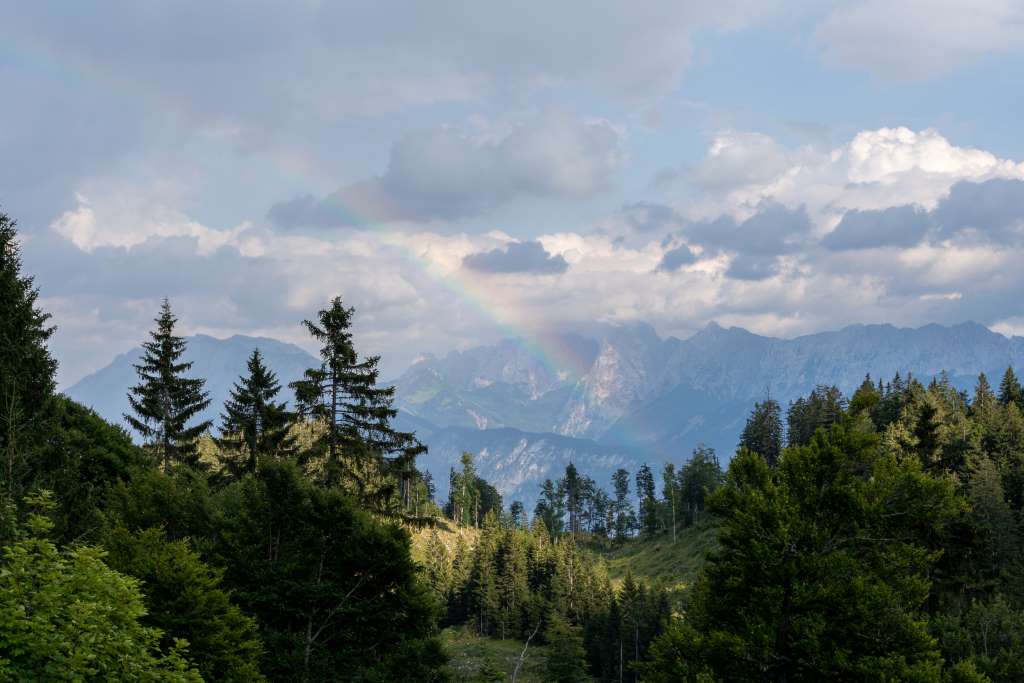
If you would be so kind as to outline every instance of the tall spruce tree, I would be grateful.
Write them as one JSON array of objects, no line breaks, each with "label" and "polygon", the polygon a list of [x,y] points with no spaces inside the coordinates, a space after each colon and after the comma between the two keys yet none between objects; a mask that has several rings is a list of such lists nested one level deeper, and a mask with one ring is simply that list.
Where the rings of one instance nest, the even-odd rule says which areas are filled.
[{"label": "tall spruce tree", "polygon": [[294,445],[294,438],[289,433],[291,418],[285,403],[276,402],[275,398],[281,389],[275,373],[265,366],[259,349],[254,349],[247,363],[248,374],[235,383],[221,417],[222,421],[221,430],[223,436],[216,441],[227,454],[221,459],[231,475],[237,478],[246,473],[256,474],[263,459],[287,452]]},{"label": "tall spruce tree", "polygon": [[354,482],[366,502],[382,503],[399,483],[411,478],[415,457],[426,450],[412,434],[395,430],[390,423],[398,412],[393,406],[394,387],[377,387],[379,356],[359,357],[354,345],[351,330],[354,309],[345,307],[340,297],[335,297],[328,308],[319,311],[316,321],[303,320],[304,327],[321,345],[321,366],[307,370],[302,380],[292,383],[301,413],[321,423],[324,429],[312,452],[324,458],[323,480],[328,485],[335,485],[347,479]]},{"label": "tall spruce tree", "polygon": [[3,463],[1,476],[4,480],[3,493],[6,505],[12,505],[21,497],[25,481],[29,475],[27,450],[41,432],[39,424],[44,414],[43,408],[55,389],[56,362],[50,355],[46,345],[55,328],[47,325],[50,317],[36,306],[38,295],[33,278],[22,274],[20,251],[17,239],[16,223],[0,212],[0,453]]},{"label": "tall spruce tree", "polygon": [[144,353],[141,363],[134,366],[141,382],[129,390],[128,398],[134,415],[125,413],[124,418],[145,440],[165,472],[169,472],[174,463],[198,464],[197,438],[213,424],[209,419],[188,426],[193,419],[210,405],[208,393],[204,391],[205,379],[184,377],[193,364],[181,360],[186,348],[186,341],[173,333],[178,319],[173,315],[168,299],[163,299],[159,316],[155,319],[156,329],[150,333],[152,339],[143,344]]},{"label": "tall spruce tree", "polygon": [[1014,372],[1011,365],[1005,372],[1000,385],[999,396],[999,402],[1004,406],[1012,404],[1016,404],[1019,408],[1024,408],[1024,391]]},{"label": "tall spruce tree", "polygon": [[645,462],[636,473],[636,492],[639,499],[639,521],[640,527],[645,534],[654,534],[658,529],[658,506],[655,491],[655,485],[653,473]]},{"label": "tall spruce tree", "polygon": [[781,453],[783,436],[783,426],[781,416],[781,409],[777,401],[767,397],[765,401],[757,403],[747,421],[741,437],[739,446],[761,454],[771,466],[775,466]]}]

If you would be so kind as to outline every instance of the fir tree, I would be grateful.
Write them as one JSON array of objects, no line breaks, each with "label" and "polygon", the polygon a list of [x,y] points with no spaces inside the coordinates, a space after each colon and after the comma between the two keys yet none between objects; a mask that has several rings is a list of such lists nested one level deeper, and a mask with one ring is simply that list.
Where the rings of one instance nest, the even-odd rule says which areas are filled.
[{"label": "fir tree", "polygon": [[782,449],[783,431],[780,406],[777,401],[769,398],[763,402],[757,403],[747,421],[740,439],[740,447],[744,447],[763,456],[771,467],[776,465]]},{"label": "fir tree", "polygon": [[586,669],[585,652],[580,628],[572,625],[563,617],[556,612],[550,616],[546,637],[550,645],[547,664],[547,680],[557,683],[580,683],[588,680]]},{"label": "fir tree", "polygon": [[1014,372],[1011,365],[1005,372],[1000,385],[998,401],[1005,406],[1013,404],[1024,409],[1024,391]]},{"label": "fir tree", "polygon": [[190,426],[190,422],[211,403],[208,394],[203,389],[205,383],[203,379],[185,377],[184,373],[191,369],[193,363],[181,361],[186,348],[186,341],[173,333],[177,320],[172,313],[168,300],[164,299],[160,314],[155,320],[157,327],[151,333],[151,340],[143,343],[144,355],[140,364],[134,365],[141,382],[130,390],[128,397],[134,415],[125,413],[124,418],[147,442],[165,472],[169,472],[172,464],[180,462],[194,465],[198,463],[196,439],[213,424],[208,419]]},{"label": "fir tree", "polygon": [[976,415],[987,414],[994,406],[998,402],[992,389],[984,372],[979,374],[975,389],[974,396],[971,405],[972,413]]},{"label": "fir tree", "polygon": [[636,478],[637,493],[640,503],[639,525],[645,534],[654,534],[658,527],[658,511],[657,500],[655,496],[655,484],[653,474],[645,462],[637,471]]},{"label": "fir tree", "polygon": [[223,437],[217,440],[218,444],[230,454],[223,462],[236,479],[244,473],[256,474],[263,459],[289,451],[295,439],[289,435],[290,416],[284,403],[279,403],[274,400],[281,388],[274,372],[267,368],[258,349],[254,349],[247,363],[248,374],[236,382],[224,407],[221,430]]},{"label": "fir tree", "polygon": [[509,509],[509,519],[511,527],[515,529],[521,529],[526,527],[527,523],[526,513],[523,503],[517,500],[512,502]]},{"label": "fir tree", "polygon": [[612,502],[615,540],[620,542],[629,537],[637,526],[636,516],[629,499],[629,473],[621,467],[613,475],[613,486],[615,498]]},{"label": "fir tree", "polygon": [[583,481],[574,465],[570,462],[566,468],[564,477],[558,482],[559,495],[564,502],[565,509],[568,514],[569,527],[568,532],[574,535],[580,531],[580,517],[584,501],[583,488]]},{"label": "fir tree", "polygon": [[41,433],[40,425],[44,415],[43,408],[55,389],[54,377],[57,365],[45,345],[56,328],[47,325],[50,317],[36,306],[38,294],[33,278],[22,275],[20,253],[15,222],[0,212],[0,455],[3,459],[2,476],[4,480],[3,492],[6,506],[12,506],[22,495],[24,482],[28,475],[28,447]]},{"label": "fir tree", "polygon": [[[394,387],[377,387],[379,356],[359,357],[350,331],[354,309],[344,307],[340,297],[334,297],[329,308],[319,311],[316,321],[303,320],[304,327],[321,345],[321,366],[306,371],[303,379],[293,383],[301,413],[319,422],[325,428],[312,453],[324,456],[323,480],[328,485],[339,484],[345,476],[354,480],[364,498],[380,502],[390,494],[399,478],[406,479],[410,477],[416,456],[426,451],[413,434],[396,431],[390,423],[398,412],[393,406]],[[374,491],[370,490],[371,484],[380,486]]]},{"label": "fir tree", "polygon": [[[34,278],[22,275],[20,249],[17,240],[16,223],[0,212],[0,383],[5,400],[11,391],[17,391],[19,404],[26,415],[34,415],[54,392],[56,364],[45,345],[56,329],[47,325],[50,315],[36,308],[39,291],[34,285]],[[5,435],[0,431],[0,445]]]}]

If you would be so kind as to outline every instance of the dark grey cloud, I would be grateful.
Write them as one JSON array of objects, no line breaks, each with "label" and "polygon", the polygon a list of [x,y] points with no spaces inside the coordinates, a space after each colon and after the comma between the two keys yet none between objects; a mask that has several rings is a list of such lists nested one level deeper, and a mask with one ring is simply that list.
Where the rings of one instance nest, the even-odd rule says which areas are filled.
[{"label": "dark grey cloud", "polygon": [[665,252],[656,270],[660,272],[673,272],[684,266],[694,262],[698,259],[691,249],[686,245],[682,245]]},{"label": "dark grey cloud", "polygon": [[620,213],[623,219],[630,229],[639,233],[646,233],[678,230],[686,222],[682,215],[675,209],[667,205],[650,202],[637,202],[621,206]]},{"label": "dark grey cloud", "polygon": [[522,196],[549,197],[586,197],[606,188],[622,160],[620,133],[604,121],[585,122],[558,110],[549,110],[523,123],[498,139],[484,139],[450,127],[441,127],[405,136],[392,147],[387,170],[379,177],[352,184],[321,200],[306,196],[272,206],[267,216],[281,227],[359,225],[362,221],[453,220],[479,215]]},{"label": "dark grey cloud", "polygon": [[821,241],[826,248],[837,251],[892,246],[906,247],[918,244],[925,236],[931,223],[929,213],[912,206],[901,206],[880,210],[852,210],[845,213],[837,227]]},{"label": "dark grey cloud", "polygon": [[1002,244],[1017,243],[1024,235],[1024,181],[1012,179],[992,179],[982,182],[960,181],[953,186],[932,212],[908,205],[893,207],[883,210],[847,211],[835,229],[822,240],[822,245],[831,250],[839,251],[883,247],[909,247],[920,243],[929,237],[943,239],[969,235],[988,241]]},{"label": "dark grey cloud", "polygon": [[1024,181],[1009,179],[992,179],[981,183],[961,182],[952,187],[948,196],[941,201],[933,213],[933,219],[942,235],[949,235],[969,229],[980,231],[992,240],[1003,241],[1021,237],[1020,229],[1024,223]]},{"label": "dark grey cloud", "polygon": [[726,215],[712,221],[694,223],[683,230],[686,235],[702,245],[715,250],[723,249],[745,253],[772,255],[791,253],[806,244],[812,226],[805,207],[790,209],[778,203],[767,202],[762,204],[757,213],[739,223]]},{"label": "dark grey cloud", "polygon": [[777,273],[777,257],[771,254],[757,253],[739,253],[731,262],[726,272],[727,277],[741,280],[756,281],[767,279]]},{"label": "dark grey cloud", "polygon": [[540,242],[531,241],[512,243],[505,247],[466,256],[463,261],[463,266],[474,271],[488,273],[519,273],[552,274],[564,273],[568,268],[568,264],[562,256],[548,253]]}]

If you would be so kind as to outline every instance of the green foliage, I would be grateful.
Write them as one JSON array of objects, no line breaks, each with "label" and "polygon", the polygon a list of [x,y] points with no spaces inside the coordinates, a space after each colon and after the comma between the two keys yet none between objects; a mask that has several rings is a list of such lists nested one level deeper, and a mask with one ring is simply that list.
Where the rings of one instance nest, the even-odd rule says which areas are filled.
[{"label": "green foliage", "polygon": [[757,403],[747,421],[740,438],[740,448],[746,448],[761,455],[766,459],[770,466],[775,466],[781,454],[783,438],[783,426],[781,416],[781,409],[777,401],[768,398],[764,401]]},{"label": "green foliage", "polygon": [[585,651],[583,646],[582,629],[569,623],[566,619],[556,612],[549,617],[546,638],[550,645],[547,666],[547,678],[553,683],[579,683],[589,680],[586,671]]},{"label": "green foliage", "polygon": [[808,397],[798,399],[790,405],[787,415],[787,439],[790,446],[807,445],[818,429],[827,429],[840,421],[846,406],[841,393],[836,386],[817,386]]},{"label": "green foliage", "polygon": [[133,476],[151,466],[151,458],[141,449],[133,444],[124,429],[108,424],[91,410],[62,396],[52,399],[49,437],[36,458],[34,479],[43,487],[60,493],[54,515],[55,537],[65,542],[85,540],[97,541],[106,521],[102,512],[114,488],[127,484]]},{"label": "green foliage", "polygon": [[134,414],[125,414],[125,419],[146,441],[149,447],[167,473],[175,463],[198,464],[196,439],[211,426],[210,420],[189,425],[196,415],[208,407],[211,401],[203,388],[205,380],[184,377],[193,363],[180,361],[186,349],[186,341],[173,333],[177,320],[172,313],[169,301],[164,299],[160,313],[155,320],[156,328],[150,333],[151,339],[143,344],[144,354],[140,364],[135,366],[140,382],[130,390],[128,398]]},{"label": "green foliage", "polygon": [[288,432],[292,417],[286,408],[286,404],[274,401],[281,389],[274,372],[267,368],[258,349],[254,349],[247,363],[248,374],[236,382],[224,407],[221,429],[223,437],[216,441],[222,452],[220,456],[222,464],[231,477],[238,479],[245,473],[258,474],[260,463],[266,458],[285,456],[294,446],[295,438]]},{"label": "green foliage", "polygon": [[1012,367],[1008,367],[1001,381],[998,398],[1000,404],[1006,406],[1013,404],[1019,407],[1024,407],[1024,391],[1014,372]]},{"label": "green foliage", "polygon": [[20,253],[15,222],[0,211],[0,497],[0,511],[4,528],[0,528],[0,538],[10,536],[14,524],[13,509],[33,479],[32,461],[44,439],[48,405],[55,387],[56,363],[45,345],[56,328],[47,325],[51,316],[37,308],[38,291],[32,278],[22,274]]},{"label": "green foliage", "polygon": [[934,624],[943,652],[949,661],[967,665],[997,683],[1007,683],[1024,680],[1024,610],[1015,607],[1002,595],[997,595],[992,599],[984,602],[976,601],[961,615],[942,615],[936,618]]},{"label": "green foliage", "polygon": [[113,530],[106,539],[105,546],[109,551],[108,564],[119,571],[142,580],[147,615],[142,621],[163,631],[165,644],[179,638],[189,643],[189,652],[204,679],[214,681],[253,681],[262,680],[259,670],[259,660],[262,653],[255,620],[244,615],[239,608],[230,602],[228,594],[221,586],[221,572],[206,566],[184,540],[169,541],[161,530],[153,529],[132,533],[122,527]]},{"label": "green foliage", "polygon": [[950,481],[927,476],[917,460],[885,452],[873,433],[834,427],[829,435],[818,433],[807,447],[786,450],[777,470],[772,470],[761,456],[745,450],[738,454],[730,466],[727,482],[710,500],[711,508],[722,520],[719,550],[712,554],[692,600],[687,622],[695,629],[662,651],[668,656],[684,642],[688,650],[656,665],[668,676],[681,658],[685,665],[677,674],[692,679],[706,669],[727,680],[819,680],[823,678],[930,679],[940,670],[941,658],[928,632],[924,608],[929,590],[928,573],[938,555],[936,543],[944,526],[959,510]]},{"label": "green foliage", "polygon": [[[62,550],[46,537],[52,524],[48,517],[34,511],[23,526],[19,540],[4,548],[0,571],[0,678],[18,680],[53,680],[202,681],[186,660],[186,643],[177,640],[165,651],[160,651],[161,631],[139,623],[146,613],[138,581],[108,568],[102,549],[85,545]],[[44,496],[29,500],[30,506],[48,508],[53,504]]]},{"label": "green foliage", "polygon": [[217,565],[225,568],[225,582],[241,607],[260,621],[266,653],[262,668],[269,677],[319,679],[331,676],[331,672],[386,671],[394,657],[408,658],[411,651],[437,654],[430,642],[436,605],[411,559],[408,533],[394,525],[383,525],[358,508],[355,502],[338,490],[321,488],[306,480],[298,468],[288,463],[267,463],[259,480],[249,477],[226,488],[218,497],[223,514],[218,531],[218,542],[211,555]]},{"label": "green foliage", "polygon": [[[321,345],[321,366],[307,370],[302,380],[293,383],[301,414],[322,426],[321,434],[307,454],[307,458],[321,460],[323,482],[329,485],[344,483],[354,486],[360,498],[378,506],[394,492],[398,480],[412,477],[415,458],[425,450],[412,433],[398,432],[390,425],[397,412],[393,405],[394,387],[377,387],[379,356],[359,358],[350,331],[354,310],[343,306],[341,297],[334,297],[329,308],[319,311],[316,321],[303,320],[304,327]],[[404,496],[406,487],[400,487]]]}]

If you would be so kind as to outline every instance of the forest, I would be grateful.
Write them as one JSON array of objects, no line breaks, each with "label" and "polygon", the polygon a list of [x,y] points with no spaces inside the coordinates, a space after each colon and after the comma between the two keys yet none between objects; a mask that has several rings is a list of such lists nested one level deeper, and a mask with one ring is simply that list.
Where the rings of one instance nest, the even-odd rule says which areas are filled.
[{"label": "forest", "polygon": [[[571,463],[557,479],[544,481],[534,511],[513,500],[506,506],[495,487],[478,476],[470,453],[450,473],[448,499],[437,501],[433,480],[416,466],[424,448],[413,434],[394,429],[393,388],[379,386],[378,357],[359,355],[352,333],[353,312],[338,296],[301,324],[320,350],[320,363],[292,385],[294,406],[281,398],[285,388],[254,349],[216,425],[196,418],[210,404],[202,378],[192,376],[172,304],[163,301],[138,366],[125,426],[111,425],[56,391],[56,362],[46,345],[54,330],[32,276],[22,271],[16,223],[0,213],[0,675],[4,680],[289,681],[464,681],[442,639],[444,629],[459,627],[486,641],[513,641],[522,661],[530,648],[545,647],[544,681],[801,681],[842,680],[996,682],[1024,680],[1024,534],[1024,390],[1010,367],[995,387],[981,374],[972,394],[955,389],[947,376],[866,379],[850,397],[826,385],[784,408],[768,396],[754,407],[726,469],[708,447],[597,483]],[[640,574],[612,578],[606,560],[610,552],[646,543],[669,549],[696,528],[716,539],[692,585],[670,585]],[[525,680],[525,674],[483,666],[469,680]],[[467,530],[452,547],[443,540],[453,530]],[[412,554],[415,537],[426,543],[422,559]]]}]

